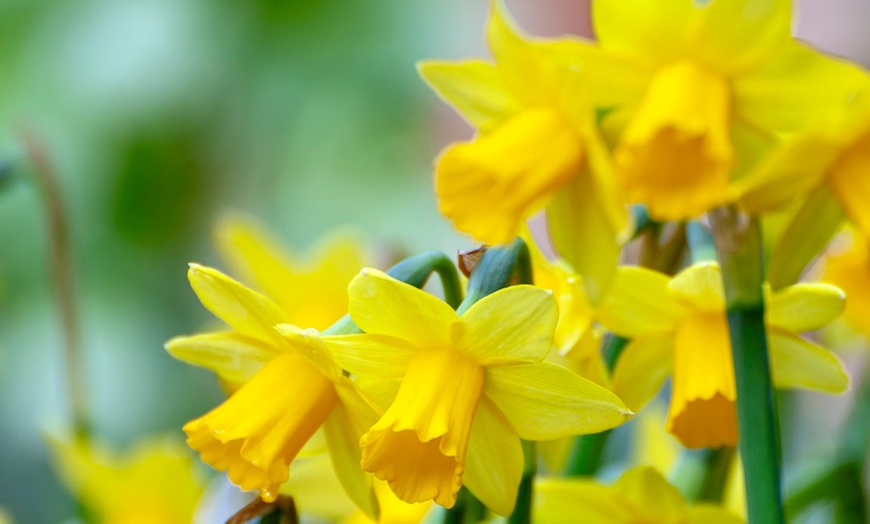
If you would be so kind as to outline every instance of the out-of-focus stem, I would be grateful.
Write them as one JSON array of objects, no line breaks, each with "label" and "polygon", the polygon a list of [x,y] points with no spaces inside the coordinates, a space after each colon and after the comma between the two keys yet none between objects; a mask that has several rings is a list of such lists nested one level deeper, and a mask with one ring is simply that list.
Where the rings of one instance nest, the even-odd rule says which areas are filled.
[{"label": "out-of-focus stem", "polygon": [[515,509],[508,519],[508,524],[526,524],[532,522],[531,516],[532,510],[534,481],[537,470],[537,461],[536,446],[534,442],[528,441],[523,441],[523,448],[525,460],[525,465],[517,497]]},{"label": "out-of-focus stem", "polygon": [[781,494],[778,436],[776,430],[773,395],[764,319],[763,272],[761,229],[758,219],[749,217],[732,208],[717,208],[711,215],[725,291],[726,307],[733,356],[736,388],[740,454],[743,461],[746,490],[747,516],[750,524],[775,524],[784,522]]},{"label": "out-of-focus stem", "polygon": [[69,232],[68,223],[56,174],[45,150],[35,136],[24,134],[23,139],[32,168],[32,173],[39,186],[43,198],[48,230],[48,245],[50,252],[51,274],[62,330],[64,346],[64,358],[73,428],[77,436],[87,435],[89,426],[88,420],[83,356],[76,303],[73,266],[69,243]]}]

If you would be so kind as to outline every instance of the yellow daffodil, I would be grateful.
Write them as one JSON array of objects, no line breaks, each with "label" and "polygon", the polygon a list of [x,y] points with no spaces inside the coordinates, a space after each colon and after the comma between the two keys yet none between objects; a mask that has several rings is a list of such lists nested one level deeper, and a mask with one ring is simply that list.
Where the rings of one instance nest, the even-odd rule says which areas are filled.
[{"label": "yellow daffodil", "polygon": [[708,504],[689,505],[676,488],[668,483],[654,468],[640,467],[626,472],[613,486],[605,486],[590,480],[549,478],[537,480],[535,488],[534,522],[542,524],[568,524],[579,522],[590,524],[631,524],[642,523],[673,524],[738,524],[744,521],[719,507]]},{"label": "yellow daffodil", "polygon": [[870,253],[866,242],[860,234],[852,234],[850,247],[842,252],[825,257],[825,269],[822,280],[843,289],[847,297],[844,319],[852,326],[866,335],[870,336],[870,319],[867,314],[870,309]]},{"label": "yellow daffodil", "polygon": [[239,279],[268,296],[284,309],[287,319],[294,324],[323,330],[347,313],[347,285],[364,264],[364,249],[349,233],[337,232],[329,235],[310,251],[302,256],[294,256],[272,239],[266,230],[253,219],[235,214],[223,216],[215,228],[215,240],[218,249]]},{"label": "yellow daffodil", "polygon": [[143,441],[127,454],[119,455],[99,445],[80,440],[76,442],[52,438],[50,444],[56,468],[67,487],[94,516],[97,522],[108,524],[188,524],[192,522],[195,509],[203,493],[204,485],[196,470],[196,466],[188,451],[182,444],[166,438],[155,438]]},{"label": "yellow daffodil", "polygon": [[407,502],[434,501],[448,508],[454,505],[458,489],[464,483],[487,506],[502,515],[512,512],[523,469],[523,454],[520,438],[531,440],[552,439],[574,434],[598,432],[619,425],[630,413],[615,395],[566,369],[542,361],[549,351],[558,315],[551,293],[531,286],[516,286],[498,291],[475,303],[461,316],[441,300],[375,270],[365,268],[349,286],[351,317],[366,334],[324,339],[339,364],[352,373],[396,384],[394,399],[378,422],[361,438],[363,469],[386,481],[399,498]]},{"label": "yellow daffodil", "polygon": [[225,402],[207,414],[184,425],[189,445],[201,455],[202,460],[217,469],[227,471],[231,481],[245,490],[258,489],[263,500],[272,501],[277,497],[279,486],[288,479],[289,465],[318,429],[322,426],[336,472],[352,500],[371,515],[377,513],[370,483],[359,469],[359,438],[377,417],[376,412],[357,388],[333,362],[319,338],[316,330],[285,326],[285,330],[293,330],[298,336],[292,341],[278,334],[275,326],[288,320],[285,311],[268,298],[245,287],[214,269],[191,264],[188,275],[192,286],[203,305],[232,328],[232,332],[203,334],[176,338],[167,343],[167,350],[176,358],[211,369],[227,381],[244,384]]},{"label": "yellow daffodil", "polygon": [[592,107],[585,102],[575,54],[571,50],[580,44],[570,39],[529,40],[514,30],[498,2],[493,2],[487,38],[495,63],[475,59],[458,62],[422,62],[418,70],[431,87],[480,131],[473,141],[448,145],[436,161],[435,185],[441,212],[453,222],[456,228],[489,245],[510,242],[519,232],[524,219],[547,206],[552,238],[558,250],[582,274],[587,274],[585,264],[598,264],[596,280],[587,282],[595,299],[604,291],[618,252],[616,234],[625,226],[626,214],[615,194],[611,161],[598,132]]},{"label": "yellow daffodil", "polygon": [[[716,447],[737,444],[737,423],[735,405],[736,392],[721,273],[716,263],[702,263],[689,267],[671,279],[663,274],[637,267],[622,267],[599,314],[599,320],[609,329],[632,340],[619,359],[612,380],[613,389],[631,409],[638,410],[656,393],[669,374],[673,376],[671,398],[667,429],[688,447]],[[848,387],[848,379],[838,359],[827,350],[797,335],[802,332],[818,329],[839,315],[844,307],[844,295],[838,288],[825,284],[797,284],[771,294],[766,304],[767,333],[774,384],[780,388],[797,387],[829,393],[841,393]]]},{"label": "yellow daffodil", "polygon": [[592,4],[593,21],[598,43],[586,46],[581,60],[585,82],[599,106],[611,109],[606,125],[620,130],[615,153],[618,177],[629,200],[646,204],[653,217],[675,221],[690,218],[735,198],[732,182],[772,143],[776,133],[798,131],[824,115],[843,107],[868,81],[859,68],[824,56],[791,37],[792,15],[791,0],[715,0],[702,2],[691,0],[598,0]]}]

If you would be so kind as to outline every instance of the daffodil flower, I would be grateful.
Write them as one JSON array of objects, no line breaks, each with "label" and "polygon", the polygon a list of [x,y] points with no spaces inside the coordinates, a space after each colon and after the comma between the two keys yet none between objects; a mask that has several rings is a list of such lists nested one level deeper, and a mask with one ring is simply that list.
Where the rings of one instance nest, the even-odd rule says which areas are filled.
[{"label": "daffodil flower", "polygon": [[237,214],[227,214],[220,219],[214,229],[215,245],[238,279],[269,297],[285,310],[286,319],[297,325],[323,330],[347,313],[347,285],[365,263],[364,251],[359,242],[348,232],[337,231],[327,236],[309,251],[296,256],[271,238],[270,234],[252,218]]},{"label": "daffodil flower", "polygon": [[[611,291],[599,312],[599,320],[605,327],[632,340],[621,355],[614,372],[611,387],[632,409],[638,410],[655,394],[669,375],[673,376],[671,397],[667,429],[688,447],[716,447],[736,444],[738,435],[735,405],[736,391],[721,273],[716,263],[702,263],[691,266],[671,279],[663,274],[637,267],[621,267],[616,277]],[[774,385],[781,388],[797,387],[828,393],[841,393],[847,389],[848,379],[838,359],[826,349],[802,338],[797,334],[821,328],[843,311],[845,297],[839,288],[825,284],[797,284],[771,294],[766,303],[767,334]]]},{"label": "daffodil flower", "polygon": [[624,473],[620,479],[611,486],[604,486],[591,480],[577,479],[544,478],[537,481],[535,488],[534,522],[542,524],[568,524],[578,522],[593,524],[632,524],[642,522],[653,522],[663,524],[739,524],[743,521],[720,507],[710,504],[699,504],[690,506],[676,488],[667,482],[663,476],[651,467],[639,467]]},{"label": "daffodil flower", "polygon": [[598,132],[592,107],[584,98],[574,47],[580,45],[570,39],[529,41],[512,28],[498,1],[493,3],[488,30],[488,43],[496,63],[479,60],[456,62],[426,61],[418,67],[427,83],[481,132],[473,141],[448,145],[436,161],[435,184],[440,210],[458,229],[491,246],[510,242],[518,233],[524,220],[547,206],[553,240],[561,254],[585,276],[587,263],[600,265],[592,269],[597,278],[588,282],[595,300],[605,289],[618,254],[617,237],[628,221],[623,206],[616,195],[613,170],[607,150]]},{"label": "daffodil flower", "polygon": [[826,256],[824,260],[824,273],[821,280],[843,289],[848,299],[846,305],[843,317],[849,324],[866,335],[870,337],[870,319],[867,314],[870,309],[870,253],[866,242],[860,234],[851,233],[851,243],[846,250]]},{"label": "daffodil flower", "polygon": [[228,400],[207,414],[184,425],[190,447],[199,452],[202,460],[217,469],[227,471],[230,480],[244,490],[257,489],[265,502],[277,498],[279,486],[288,479],[290,464],[321,426],[337,475],[353,501],[372,516],[377,513],[370,482],[359,469],[359,438],[377,418],[376,410],[333,361],[320,340],[317,330],[284,326],[284,331],[293,330],[298,335],[292,342],[277,332],[275,326],[288,320],[283,309],[266,297],[247,288],[214,269],[192,264],[188,274],[192,286],[203,305],[232,328],[231,332],[205,334],[176,338],[167,342],[167,350],[176,358],[211,369],[225,380],[244,383]]},{"label": "daffodil flower", "polygon": [[92,514],[97,522],[132,524],[160,523],[167,524],[188,524],[192,522],[195,510],[204,491],[204,483],[188,450],[179,442],[166,438],[151,438],[141,441],[127,454],[118,454],[97,443],[50,437],[49,442],[54,464],[67,487]]},{"label": "daffodil flower", "polygon": [[774,142],[777,133],[798,131],[832,111],[838,110],[868,83],[865,74],[855,66],[822,55],[790,37],[792,17],[791,0],[715,0],[704,2],[689,0],[598,0],[592,4],[593,21],[598,43],[585,46],[581,62],[585,83],[598,105],[612,110],[605,125],[619,129],[618,144],[614,152],[620,183],[631,202],[645,203],[653,217],[670,220],[688,219],[736,198],[732,182]]},{"label": "daffodil flower", "polygon": [[549,351],[558,315],[551,293],[528,285],[514,286],[496,292],[475,303],[461,316],[439,299],[372,269],[364,269],[349,285],[351,318],[366,334],[323,339],[339,364],[353,374],[396,384],[394,397],[383,415],[361,439],[363,469],[386,481],[399,498],[407,502],[433,501],[448,508],[454,505],[457,492],[463,483],[486,505],[502,516],[512,511],[523,470],[523,454],[520,439],[535,440],[552,439],[574,434],[599,432],[622,423],[630,413],[615,395],[561,367],[542,361]]}]

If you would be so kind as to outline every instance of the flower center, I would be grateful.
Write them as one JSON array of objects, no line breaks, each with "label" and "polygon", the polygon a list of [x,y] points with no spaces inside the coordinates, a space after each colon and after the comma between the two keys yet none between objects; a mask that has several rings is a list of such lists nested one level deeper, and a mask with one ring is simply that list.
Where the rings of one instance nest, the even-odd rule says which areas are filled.
[{"label": "flower center", "polygon": [[619,177],[630,200],[647,204],[652,214],[658,218],[680,220],[694,217],[727,200],[726,192],[733,160],[733,152],[729,131],[730,109],[730,89],[722,78],[691,61],[680,61],[663,68],[655,74],[636,113],[623,134],[616,156]]},{"label": "flower center", "polygon": [[736,390],[727,321],[724,313],[710,313],[688,316],[677,325],[674,346],[675,350],[672,394],[667,425],[667,430],[689,448],[709,447],[713,448],[725,445],[735,445],[737,441],[737,425],[735,404]]},{"label": "flower center", "polygon": [[381,418],[361,440],[363,469],[386,481],[399,498],[410,503],[432,500],[448,508],[454,505],[464,471],[465,455],[473,420],[484,384],[484,368],[453,348],[419,350],[410,363],[395,400]]}]

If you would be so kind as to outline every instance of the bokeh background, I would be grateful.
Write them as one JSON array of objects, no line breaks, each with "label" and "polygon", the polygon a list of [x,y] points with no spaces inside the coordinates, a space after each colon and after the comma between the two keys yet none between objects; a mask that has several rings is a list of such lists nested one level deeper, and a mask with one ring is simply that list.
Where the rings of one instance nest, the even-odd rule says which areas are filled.
[{"label": "bokeh background", "polygon": [[[431,160],[446,143],[471,136],[471,130],[429,92],[417,76],[413,64],[421,58],[485,56],[482,33],[488,7],[484,0],[444,0],[436,2],[381,1],[255,0],[220,2],[212,0],[0,0],[0,239],[0,503],[21,523],[60,523],[75,513],[71,501],[52,475],[41,434],[64,426],[68,405],[61,356],[62,340],[49,273],[45,211],[21,137],[33,136],[51,162],[61,186],[70,229],[78,310],[86,356],[87,396],[96,435],[121,448],[140,435],[167,432],[181,436],[180,425],[214,406],[223,396],[210,373],[173,361],[162,346],[173,335],[195,332],[210,319],[189,288],[185,275],[188,260],[220,265],[210,241],[213,220],[226,210],[243,210],[259,217],[291,248],[299,252],[336,226],[353,225],[374,250],[406,252],[435,248],[451,253],[472,246],[438,216],[431,188]],[[860,0],[805,0],[798,34],[827,50],[870,64],[870,3]],[[527,30],[537,35],[590,34],[587,2],[563,0],[507,0],[508,7]]]}]

